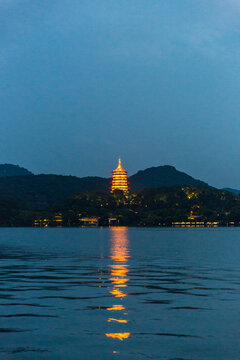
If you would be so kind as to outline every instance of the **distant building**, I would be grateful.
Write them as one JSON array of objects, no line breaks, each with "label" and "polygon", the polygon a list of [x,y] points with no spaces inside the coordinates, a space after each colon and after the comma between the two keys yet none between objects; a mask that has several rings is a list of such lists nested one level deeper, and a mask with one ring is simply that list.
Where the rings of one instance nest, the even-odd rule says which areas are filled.
[{"label": "distant building", "polygon": [[81,217],[83,218],[79,218],[80,224],[83,226],[98,226],[99,224],[99,218],[97,217]]},{"label": "distant building", "polygon": [[119,224],[119,220],[116,218],[108,218],[108,222],[109,226],[115,226]]},{"label": "distant building", "polygon": [[182,221],[178,222],[172,222],[172,226],[175,227],[218,227],[220,224],[220,222],[216,221],[207,222],[203,221]]},{"label": "distant building", "polygon": [[48,227],[50,223],[50,220],[45,218],[46,219],[35,219],[34,222],[34,226],[37,227]]},{"label": "distant building", "polygon": [[111,191],[112,192],[115,190],[121,190],[125,192],[126,192],[129,190],[129,186],[128,177],[127,175],[128,171],[124,170],[121,165],[121,160],[119,157],[118,168],[112,171]]},{"label": "distant building", "polygon": [[60,213],[56,215],[55,214],[54,221],[54,222],[57,227],[61,227],[63,222],[62,214]]}]

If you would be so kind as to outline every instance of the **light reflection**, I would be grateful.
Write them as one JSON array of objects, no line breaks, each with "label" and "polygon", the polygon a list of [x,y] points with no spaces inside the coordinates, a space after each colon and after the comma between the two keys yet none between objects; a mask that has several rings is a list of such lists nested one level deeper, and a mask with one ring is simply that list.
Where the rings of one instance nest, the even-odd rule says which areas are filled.
[{"label": "light reflection", "polygon": [[118,319],[110,318],[109,317],[108,322],[116,321],[114,322],[122,323],[126,323],[129,321],[124,319]]},{"label": "light reflection", "polygon": [[111,291],[109,292],[116,297],[124,297],[128,295],[122,291],[121,291],[118,289],[114,289]]},{"label": "light reflection", "polygon": [[[128,276],[129,271],[128,266],[128,260],[130,257],[128,247],[128,229],[125,227],[111,227],[111,250],[110,257],[114,262],[108,266],[111,268],[109,281],[111,282],[111,288],[109,289],[109,293],[122,301],[129,295],[126,290],[129,280],[130,280]],[[124,318],[127,314],[127,312],[121,312],[126,309],[125,305],[120,304],[115,304],[107,308],[108,311],[121,311],[119,318],[109,318],[108,321],[110,323],[118,323],[121,327],[120,332],[106,333],[106,337],[117,339],[122,341],[130,336],[130,332],[122,331],[123,330],[122,326],[128,323],[128,320]],[[124,291],[122,290],[124,287]]]},{"label": "light reflection", "polygon": [[125,339],[127,339],[130,335],[130,333],[128,332],[124,332],[126,333],[112,333],[106,334],[108,333],[104,334],[108,337],[115,338],[113,339],[118,339],[122,341]]},{"label": "light reflection", "polygon": [[110,311],[120,311],[126,309],[124,306],[120,305],[113,305],[112,307],[108,307],[107,310]]}]

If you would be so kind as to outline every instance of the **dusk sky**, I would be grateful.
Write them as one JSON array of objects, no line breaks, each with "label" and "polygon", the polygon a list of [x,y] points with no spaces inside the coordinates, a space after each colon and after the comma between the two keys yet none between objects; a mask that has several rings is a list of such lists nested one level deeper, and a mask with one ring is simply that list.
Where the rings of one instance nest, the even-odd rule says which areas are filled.
[{"label": "dusk sky", "polygon": [[35,173],[70,174],[80,176],[96,175],[108,177],[117,164],[117,157],[121,155],[124,167],[132,174],[138,170],[153,166],[168,164],[214,186],[240,188],[240,0],[32,0],[0,0],[0,163],[10,163],[22,165]]}]

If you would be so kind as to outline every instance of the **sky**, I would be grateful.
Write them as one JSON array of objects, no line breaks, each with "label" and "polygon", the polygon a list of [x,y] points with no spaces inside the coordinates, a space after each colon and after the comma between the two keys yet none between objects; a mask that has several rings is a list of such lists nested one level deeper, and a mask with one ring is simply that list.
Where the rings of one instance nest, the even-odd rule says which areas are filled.
[{"label": "sky", "polygon": [[117,164],[117,158],[121,156],[123,165],[131,175],[141,169],[168,164],[214,186],[240,188],[240,0],[87,0],[0,0],[0,163],[11,163],[23,166],[36,173],[50,173],[81,176],[94,175],[108,177]]}]

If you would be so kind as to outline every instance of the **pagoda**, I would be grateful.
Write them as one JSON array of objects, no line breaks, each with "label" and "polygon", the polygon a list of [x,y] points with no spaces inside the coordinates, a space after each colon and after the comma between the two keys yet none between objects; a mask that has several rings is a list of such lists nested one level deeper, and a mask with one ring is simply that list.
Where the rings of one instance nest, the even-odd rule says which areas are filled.
[{"label": "pagoda", "polygon": [[119,157],[118,167],[114,170],[112,172],[111,191],[112,192],[115,190],[121,190],[125,192],[126,192],[129,190],[128,181],[128,177],[127,175],[128,171],[124,170],[121,165],[121,160]]}]

